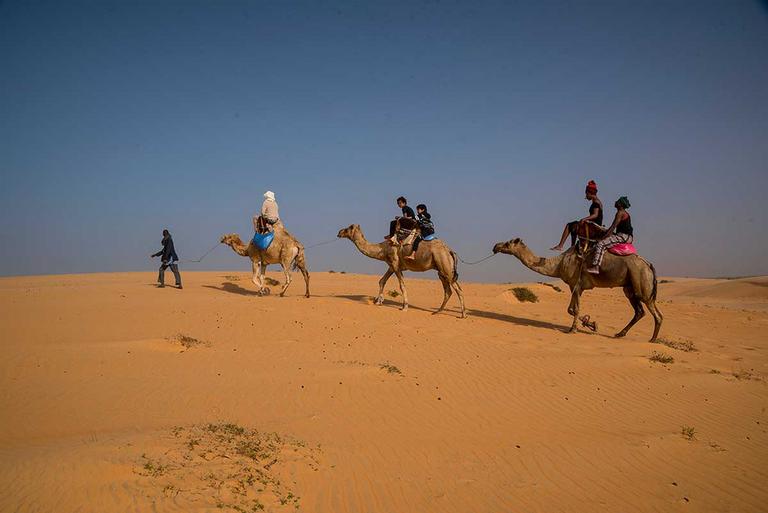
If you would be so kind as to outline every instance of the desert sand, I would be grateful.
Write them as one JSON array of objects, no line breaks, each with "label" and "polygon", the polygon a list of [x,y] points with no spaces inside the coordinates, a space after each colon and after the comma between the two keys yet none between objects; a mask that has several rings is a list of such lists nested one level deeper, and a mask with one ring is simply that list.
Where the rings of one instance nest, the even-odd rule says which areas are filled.
[{"label": "desert sand", "polygon": [[[399,312],[397,297],[378,307],[371,304],[378,276],[312,272],[312,299],[302,298],[301,279],[294,282],[286,297],[256,297],[248,272],[184,272],[185,290],[154,288],[154,272],[0,278],[0,512],[301,511],[316,513],[409,512],[766,512],[768,504],[768,278],[721,280],[669,278],[658,290],[665,321],[659,336],[674,347],[648,343],[653,323],[648,315],[622,340],[611,338],[632,316],[621,289],[586,291],[581,309],[598,322],[598,333],[566,334],[568,294],[540,284],[525,284],[540,298],[538,303],[520,303],[510,291],[511,285],[464,284],[469,319],[459,319],[455,297],[444,314],[430,315],[442,299],[439,282],[408,277],[411,310]],[[654,351],[675,359],[668,364],[649,360]]]}]

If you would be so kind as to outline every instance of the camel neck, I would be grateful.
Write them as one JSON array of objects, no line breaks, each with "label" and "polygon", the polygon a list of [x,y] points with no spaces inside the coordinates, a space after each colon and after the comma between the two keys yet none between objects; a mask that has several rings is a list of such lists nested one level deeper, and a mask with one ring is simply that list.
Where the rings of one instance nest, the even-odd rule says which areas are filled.
[{"label": "camel neck", "polygon": [[535,272],[546,276],[555,277],[560,277],[559,268],[563,258],[562,254],[556,257],[548,258],[539,257],[526,247],[524,247],[519,249],[515,256],[527,267]]},{"label": "camel neck", "polygon": [[385,260],[384,253],[384,249],[382,244],[373,244],[368,241],[360,231],[352,239],[352,241],[361,253],[371,258],[379,260]]}]

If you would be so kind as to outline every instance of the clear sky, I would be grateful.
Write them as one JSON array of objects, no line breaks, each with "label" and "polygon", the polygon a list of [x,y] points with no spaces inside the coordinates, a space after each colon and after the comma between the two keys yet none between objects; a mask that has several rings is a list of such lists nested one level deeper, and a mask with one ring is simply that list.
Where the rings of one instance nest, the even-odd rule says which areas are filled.
[{"label": "clear sky", "polygon": [[[171,230],[181,257],[198,258],[224,233],[236,231],[247,237],[265,189],[275,190],[286,226],[307,245],[334,238],[339,228],[359,222],[371,240],[382,240],[400,194],[429,205],[440,235],[468,261],[486,256],[494,242],[520,236],[542,255],[556,242],[565,222],[585,215],[584,185],[596,179],[609,216],[619,194],[631,198],[637,248],[665,275],[710,276],[768,274],[768,219],[764,206],[768,189],[768,8],[758,1],[603,1],[218,2],[6,1],[0,5],[0,275],[21,274],[153,270],[163,227]],[[347,240],[308,250],[310,269],[383,273],[383,264],[361,256]],[[535,277],[511,257],[502,254],[482,265],[460,269],[467,280],[510,281]],[[200,265],[184,265],[182,269],[250,269],[246,260],[220,247]]]}]

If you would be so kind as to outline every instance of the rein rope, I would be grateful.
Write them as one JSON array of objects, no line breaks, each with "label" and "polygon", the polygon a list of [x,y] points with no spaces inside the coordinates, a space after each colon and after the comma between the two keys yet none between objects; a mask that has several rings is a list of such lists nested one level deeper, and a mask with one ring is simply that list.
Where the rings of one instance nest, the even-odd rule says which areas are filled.
[{"label": "rein rope", "polygon": [[180,259],[180,261],[190,263],[199,263],[221,244],[219,241],[216,245],[211,248],[202,256],[198,259],[196,260],[184,259]]},{"label": "rein rope", "polygon": [[476,265],[485,261],[495,256],[497,254],[493,253],[492,253],[487,256],[479,260],[472,262],[468,262],[464,260],[457,254],[457,256],[461,262],[465,264],[466,265]]},{"label": "rein rope", "polygon": [[304,249],[309,249],[329,244],[335,242],[339,240],[341,240],[337,238],[333,238],[335,239],[330,239],[326,241],[320,242],[309,246],[305,246]]}]

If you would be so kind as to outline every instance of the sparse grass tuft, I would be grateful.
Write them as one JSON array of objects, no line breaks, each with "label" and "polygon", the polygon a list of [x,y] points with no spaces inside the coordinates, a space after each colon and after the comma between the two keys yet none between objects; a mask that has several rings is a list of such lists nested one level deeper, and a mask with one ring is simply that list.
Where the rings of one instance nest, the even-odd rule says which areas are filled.
[{"label": "sparse grass tuft", "polygon": [[393,374],[402,374],[399,368],[396,366],[388,362],[384,362],[386,363],[382,363],[378,366],[383,370],[386,370],[388,373]]},{"label": "sparse grass tuft", "polygon": [[227,275],[222,277],[227,280],[233,282],[242,280],[240,276],[232,275]]},{"label": "sparse grass tuft", "polygon": [[663,279],[658,282],[659,284],[663,284],[674,283],[674,280],[664,279]]},{"label": "sparse grass tuft", "polygon": [[400,292],[393,289],[394,290],[389,290],[387,293],[390,297],[395,298],[399,296],[400,294]]},{"label": "sparse grass tuft", "polygon": [[333,274],[337,272],[333,270],[328,270],[329,275],[330,274]]},{"label": "sparse grass tuft", "polygon": [[184,348],[188,349],[199,346],[210,346],[210,343],[205,341],[200,340],[184,334],[179,333],[176,337],[175,340],[179,342]]},{"label": "sparse grass tuft", "polygon": [[255,513],[266,509],[265,504],[275,505],[270,511],[281,512],[294,511],[300,509],[300,499],[289,486],[279,479],[284,469],[278,470],[272,468],[276,465],[283,466],[287,463],[292,467],[302,462],[315,471],[319,470],[318,448],[311,448],[301,441],[283,437],[275,433],[262,432],[232,423],[211,423],[172,429],[171,448],[162,451],[163,462],[143,454],[135,472],[146,480],[147,489],[154,489],[157,497],[170,497],[185,501],[208,497],[218,509],[243,513]]},{"label": "sparse grass tuft", "polygon": [[695,440],[695,430],[693,427],[684,425],[681,428],[681,433],[683,437],[685,439],[690,441]]},{"label": "sparse grass tuft", "polygon": [[656,362],[664,364],[669,364],[674,362],[674,358],[667,354],[654,351],[648,358],[652,362]]},{"label": "sparse grass tuft", "polygon": [[733,377],[739,380],[749,380],[762,381],[762,377],[754,371],[754,369],[747,370],[745,369],[740,369],[732,372]]},{"label": "sparse grass tuft", "polygon": [[536,294],[526,287],[515,287],[510,290],[520,302],[530,302],[534,303],[538,302],[538,298]]},{"label": "sparse grass tuft", "polygon": [[149,458],[145,455],[142,455],[142,457],[145,461],[142,467],[143,471],[145,472],[141,475],[152,477],[158,477],[164,475],[169,467]]},{"label": "sparse grass tuft", "polygon": [[687,352],[698,352],[698,350],[695,346],[693,342],[689,340],[679,341],[670,340],[662,338],[660,338],[654,343],[658,343],[677,350]]},{"label": "sparse grass tuft", "polygon": [[265,277],[265,283],[270,286],[276,286],[280,285],[280,282],[279,281],[269,277]]}]

